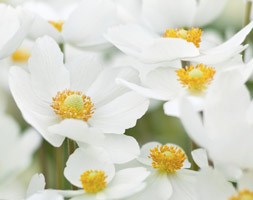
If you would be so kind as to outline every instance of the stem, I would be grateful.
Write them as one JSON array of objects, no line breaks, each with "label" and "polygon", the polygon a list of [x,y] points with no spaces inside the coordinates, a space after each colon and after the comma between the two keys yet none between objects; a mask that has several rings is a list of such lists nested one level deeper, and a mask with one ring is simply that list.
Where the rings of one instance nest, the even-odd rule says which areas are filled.
[{"label": "stem", "polygon": [[[247,1],[245,9],[245,14],[244,18],[243,27],[250,23],[251,20],[250,19],[252,7],[252,3],[251,1]],[[243,43],[244,45],[247,44],[248,41],[248,37],[246,37],[245,41]],[[244,62],[245,60],[245,50],[242,54],[243,58]]]},{"label": "stem", "polygon": [[63,189],[64,181],[64,177],[63,173],[64,167],[64,151],[63,144],[62,146],[55,149],[55,153],[56,167],[56,174],[55,172],[56,178],[56,189]]},{"label": "stem", "polygon": [[47,161],[48,161],[46,155],[46,143],[43,139],[41,146],[39,150],[40,164],[41,170],[44,176],[45,176],[45,180],[49,181],[48,180],[48,176]]}]

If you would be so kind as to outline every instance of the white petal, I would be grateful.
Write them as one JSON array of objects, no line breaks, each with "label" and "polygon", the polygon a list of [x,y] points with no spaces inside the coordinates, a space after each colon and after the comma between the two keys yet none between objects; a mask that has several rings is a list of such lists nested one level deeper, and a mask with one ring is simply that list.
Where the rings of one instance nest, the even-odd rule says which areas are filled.
[{"label": "white petal", "polygon": [[253,173],[252,171],[248,171],[247,173],[246,171],[238,182],[238,189],[241,190],[247,189],[251,191],[253,190]]},{"label": "white petal", "polygon": [[180,114],[180,118],[185,129],[188,134],[199,146],[206,147],[208,144],[206,132],[202,123],[201,118],[198,112],[194,110],[194,109],[191,103],[186,99],[182,99],[180,109],[181,107]]},{"label": "white petal", "polygon": [[45,139],[49,141],[52,145],[59,146],[63,141],[63,137],[51,134],[47,131],[47,127],[58,122],[58,121],[55,115],[47,102],[44,102],[33,93],[33,89],[31,86],[31,82],[30,77],[27,72],[17,67],[13,67],[10,71],[10,75],[9,79],[10,89],[17,104],[22,113],[22,114],[26,121],[42,134]]},{"label": "white petal", "polygon": [[179,173],[179,170],[176,174],[168,175],[170,181],[172,185],[173,193],[170,199],[173,200],[183,199],[186,200],[192,200],[196,199],[196,193],[195,189],[196,178],[197,172],[189,170],[181,170]]},{"label": "white petal", "polygon": [[103,69],[102,65],[99,61],[98,56],[94,56],[86,55],[74,60],[71,62],[66,64],[70,72],[70,87],[75,90],[81,91],[85,93],[86,93],[88,89],[96,79],[99,74]]},{"label": "white petal", "polygon": [[88,127],[87,123],[83,122],[82,120],[70,119],[65,119],[58,124],[51,126],[48,130],[53,133],[56,134],[69,138],[77,142],[81,142],[86,143],[92,145],[97,145],[97,143],[100,143],[105,138],[104,134],[100,131],[96,129],[89,127]]},{"label": "white petal", "polygon": [[157,63],[169,61],[172,61],[176,59],[182,59],[186,57],[192,57],[197,56],[200,54],[198,48],[196,48],[194,44],[185,40],[178,38],[158,38],[154,40],[152,44],[150,44],[144,48],[143,48],[141,53],[140,58],[144,63]]},{"label": "white petal", "polygon": [[235,165],[228,163],[230,164],[223,162],[225,163],[217,163],[216,161],[212,162],[214,163],[214,168],[223,174],[223,175],[226,179],[227,180],[234,182],[236,182],[241,178],[243,173],[241,168],[239,166],[235,166]]},{"label": "white petal", "polygon": [[118,84],[121,84],[144,96],[148,98],[150,98],[160,100],[167,100],[168,98],[167,94],[164,94],[159,91],[160,92],[154,91],[156,90],[151,89],[141,86],[138,85],[121,79],[118,79],[116,80]]},{"label": "white petal", "polygon": [[36,193],[36,192],[44,190],[46,184],[44,175],[42,174],[35,174],[31,179],[31,180],[28,187],[26,195],[27,197],[31,196],[31,195]]},{"label": "white petal", "polygon": [[204,149],[198,148],[200,149],[197,149],[191,152],[194,162],[201,168],[205,168],[209,166],[208,162],[208,158],[206,150]]},{"label": "white petal", "polygon": [[152,160],[153,159],[149,158],[150,152],[150,150],[161,145],[161,143],[155,142],[150,142],[148,143],[147,143],[141,147],[140,156],[137,158],[139,162],[140,162],[146,165],[151,166]]},{"label": "white petal", "polygon": [[139,191],[139,187],[143,188],[142,184],[145,179],[147,178],[150,173],[145,168],[139,167],[137,168],[130,168],[121,170],[116,173],[114,178],[112,181],[105,190],[104,192],[108,199],[118,199],[125,198]]},{"label": "white petal", "polygon": [[45,190],[45,191],[37,193],[33,195],[26,199],[27,200],[64,200],[64,198],[60,195],[58,194],[54,191],[49,191]]},{"label": "white petal", "polygon": [[132,160],[138,156],[140,152],[140,149],[138,144],[136,140],[132,137],[124,135],[109,134],[105,134],[105,138],[104,141],[101,142],[100,147],[104,148],[106,152],[110,155],[111,159],[113,162],[118,164],[125,163]]},{"label": "white petal", "polygon": [[134,82],[138,82],[139,80],[137,71],[131,68],[127,67],[119,67],[117,68],[108,68],[103,71],[98,75],[97,76],[96,80],[92,83],[87,92],[87,95],[91,97],[92,101],[95,105],[96,109],[97,108],[109,102],[130,90],[123,86],[115,83],[116,78],[121,78]]},{"label": "white petal", "polygon": [[129,92],[120,96],[109,103],[101,107],[98,107],[91,118],[88,123],[92,126],[96,128],[100,128],[103,132],[108,133],[124,133],[126,128],[127,129],[135,126],[137,120],[144,115],[148,108],[149,102],[147,99],[141,96],[134,92]]},{"label": "white petal", "polygon": [[88,170],[103,170],[107,176],[107,184],[111,181],[114,176],[115,170],[114,166],[110,161],[110,159],[106,156],[108,155],[101,150],[101,149],[89,147],[89,148],[84,149],[78,148],[69,158],[66,164],[66,169],[65,167],[64,173],[65,177],[74,185],[78,187],[82,188],[82,184],[80,180],[80,176],[84,172]]},{"label": "white petal", "polygon": [[143,17],[145,21],[146,22],[155,30],[160,33],[164,33],[167,28],[171,28],[186,27],[191,26],[194,16],[196,8],[196,4],[197,4],[195,0],[176,0],[178,1],[170,0],[144,0],[143,3]]},{"label": "white petal", "polygon": [[211,0],[213,1],[205,0],[200,0],[198,3],[197,10],[195,14],[194,25],[201,26],[203,26],[211,22],[220,15],[226,5],[228,1],[229,0]]},{"label": "white petal", "polygon": [[106,39],[122,51],[128,55],[133,56],[138,58],[140,55],[142,50],[150,44],[152,44],[154,38],[157,37],[142,27],[137,25],[131,24],[129,25],[122,25],[118,26],[108,29],[106,36],[105,34]]},{"label": "white petal", "polygon": [[25,12],[20,8],[16,8],[16,10],[13,8],[9,6],[4,6],[6,5],[2,4],[0,6],[0,14],[1,12],[0,21],[0,39],[1,37],[0,44],[0,59],[1,59],[8,56],[16,50],[21,44],[28,32],[31,25],[33,21],[33,17],[29,14]]},{"label": "white petal", "polygon": [[223,176],[221,174],[214,170],[210,169],[205,169],[207,170],[204,170],[198,175],[197,180],[196,186],[198,199],[213,200],[214,195],[215,193],[215,199],[218,200],[224,200],[228,199],[234,195],[235,194],[235,190],[232,185],[231,183],[227,182]]},{"label": "white petal", "polygon": [[58,43],[62,43],[63,41],[63,39],[61,33],[51,24],[46,20],[39,16],[35,13],[35,18],[30,30],[29,35],[30,38],[35,40],[40,37],[47,35],[51,37]]},{"label": "white petal", "polygon": [[170,199],[171,196],[173,192],[171,184],[166,174],[154,173],[153,173],[146,179],[147,185],[144,189],[144,190],[133,196],[126,200],[165,200]]},{"label": "white petal", "polygon": [[[117,12],[115,4],[110,1],[102,0],[85,0],[79,4],[77,9],[73,11],[69,18],[66,22],[63,27],[63,36],[66,41],[75,45],[82,47],[92,46],[107,43],[103,36],[103,35],[108,28],[116,24],[118,20],[116,14]],[[83,23],[79,23],[81,18]]]},{"label": "white petal", "polygon": [[[171,116],[180,117],[180,105],[181,107],[180,100],[181,102],[180,98],[176,98],[176,99],[171,100],[165,103],[163,108],[166,115]],[[201,111],[203,108],[203,99],[202,97],[192,96],[188,96],[183,98],[187,98],[191,103],[193,108],[197,113],[197,111]]]},{"label": "white petal", "polygon": [[57,43],[51,38],[47,36],[37,39],[35,45],[32,50],[31,56],[29,60],[28,66],[31,74],[32,85],[37,95],[46,101],[51,103],[52,99],[58,92],[69,88],[69,73],[64,66],[63,61],[63,55],[60,50]]}]

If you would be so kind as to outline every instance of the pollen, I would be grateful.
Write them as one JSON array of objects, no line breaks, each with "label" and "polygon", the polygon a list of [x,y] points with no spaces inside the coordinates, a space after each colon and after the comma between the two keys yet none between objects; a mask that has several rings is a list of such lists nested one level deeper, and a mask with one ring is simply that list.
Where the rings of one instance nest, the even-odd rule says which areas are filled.
[{"label": "pollen", "polygon": [[65,91],[59,92],[58,92],[56,96],[52,98],[52,102],[51,106],[56,114],[61,118],[64,119],[68,118],[79,119],[84,121],[88,121],[92,116],[94,112],[94,105],[92,102],[90,97],[86,96],[79,91],[63,90]]},{"label": "pollen", "polygon": [[107,176],[106,176],[104,171],[100,170],[87,170],[89,171],[85,171],[80,177],[80,180],[82,184],[84,191],[88,193],[96,193],[106,188],[107,184],[106,180]]},{"label": "pollen", "polygon": [[176,71],[178,77],[178,81],[191,92],[194,93],[200,93],[207,89],[207,87],[211,82],[212,81],[216,71],[215,70],[214,68],[206,66],[207,65],[201,64],[199,64],[195,66],[195,67],[191,65],[184,68],[182,68]]},{"label": "pollen", "polygon": [[198,48],[199,48],[201,42],[202,30],[198,28],[192,28],[188,30],[182,29],[168,29],[164,32],[163,37],[168,38],[180,38],[192,43]]},{"label": "pollen", "polygon": [[60,20],[58,21],[49,21],[50,24],[56,29],[60,32],[62,31],[62,26],[63,28],[64,21]]},{"label": "pollen", "polygon": [[249,191],[250,190],[243,190],[241,191],[236,195],[230,198],[229,200],[253,200],[253,192]]},{"label": "pollen", "polygon": [[150,156],[148,157],[152,158],[152,167],[162,172],[173,173],[179,170],[183,167],[183,164],[186,159],[186,156],[184,152],[179,148],[174,146],[162,145],[160,147],[158,146],[150,150]]},{"label": "pollen", "polygon": [[26,63],[28,60],[31,54],[30,53],[28,50],[21,48],[20,48],[14,52],[11,57],[12,61],[22,63]]}]

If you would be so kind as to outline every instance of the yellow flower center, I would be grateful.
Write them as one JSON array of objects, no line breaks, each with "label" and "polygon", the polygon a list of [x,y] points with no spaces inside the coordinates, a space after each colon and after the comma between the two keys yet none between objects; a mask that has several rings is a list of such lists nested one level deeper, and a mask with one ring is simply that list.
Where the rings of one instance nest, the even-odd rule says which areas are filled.
[{"label": "yellow flower center", "polygon": [[89,171],[85,171],[80,177],[80,180],[82,184],[84,190],[88,193],[96,193],[106,188],[107,184],[106,180],[107,176],[106,176],[104,171],[100,170],[87,170]]},{"label": "yellow flower center", "polygon": [[63,119],[69,118],[80,119],[84,121],[88,121],[88,119],[92,117],[92,115],[94,112],[94,105],[91,100],[90,97],[86,96],[80,92],[78,91],[65,90],[61,92],[58,92],[56,96],[53,99],[51,106],[54,110],[55,113]]},{"label": "yellow flower center", "polygon": [[13,53],[11,57],[12,61],[16,62],[25,63],[27,62],[31,54],[30,53],[28,50],[20,48],[21,49],[18,49]]},{"label": "yellow flower center", "polygon": [[182,29],[168,29],[164,32],[163,37],[168,38],[180,38],[192,43],[198,48],[200,45],[202,33],[202,30],[198,28],[192,28],[188,30]]},{"label": "yellow flower center", "polygon": [[190,92],[195,93],[200,93],[204,91],[213,79],[214,76],[216,71],[215,70],[215,69],[211,67],[207,67],[207,66],[203,64],[199,64],[195,67],[191,65],[184,68],[182,68],[176,71],[178,78],[178,79],[183,86],[187,88]]},{"label": "yellow flower center", "polygon": [[230,198],[229,200],[253,200],[253,192],[249,191],[250,190],[243,190],[241,191],[236,195]]},{"label": "yellow flower center", "polygon": [[49,21],[50,24],[60,32],[62,31],[62,27],[64,23],[64,21],[60,20],[58,21]]},{"label": "yellow flower center", "polygon": [[186,159],[186,155],[185,154],[181,149],[174,146],[162,145],[160,147],[158,146],[150,150],[150,156],[148,157],[152,158],[152,167],[162,172],[173,173],[179,170],[183,167],[183,164]]}]

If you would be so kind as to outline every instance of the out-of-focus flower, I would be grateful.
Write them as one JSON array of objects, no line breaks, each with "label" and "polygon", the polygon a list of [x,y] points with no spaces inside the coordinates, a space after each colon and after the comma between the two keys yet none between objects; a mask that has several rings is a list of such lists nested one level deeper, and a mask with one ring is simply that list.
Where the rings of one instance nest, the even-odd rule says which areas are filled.
[{"label": "out-of-focus flower", "polygon": [[252,104],[250,95],[239,74],[235,72],[230,72],[232,79],[221,76],[220,81],[214,84],[210,89],[210,91],[205,100],[203,112],[203,120],[201,117],[193,108],[191,104],[186,99],[182,100],[181,111],[180,117],[185,128],[190,137],[200,146],[206,149],[212,161],[217,164],[231,175],[231,179],[236,179],[240,174],[240,169],[253,169],[253,159],[250,153],[246,153],[252,151],[252,120]]},{"label": "out-of-focus flower", "polygon": [[149,200],[155,199],[160,200],[167,200],[165,199],[176,200],[181,199],[190,200],[195,199],[195,190],[194,186],[195,182],[195,177],[197,172],[185,169],[190,167],[190,164],[184,151],[178,146],[171,144],[162,145],[156,142],[151,142],[142,146],[140,155],[137,159],[141,166],[145,166],[151,173],[147,179],[147,185],[144,190],[130,198],[130,200],[146,199]]},{"label": "out-of-focus flower", "polygon": [[56,192],[58,191],[52,190],[45,190],[45,187],[46,183],[43,174],[35,174],[32,178],[29,184],[26,195],[25,200],[64,200],[63,196],[62,196]]},{"label": "out-of-focus flower", "polygon": [[237,184],[237,188],[233,187],[232,183],[228,182],[223,175],[216,170],[210,169],[211,168],[203,170],[199,173],[196,183],[196,188],[198,192],[197,195],[197,200],[203,200],[201,199],[209,200],[213,200],[215,193],[215,199],[220,200],[249,200],[253,199],[253,192],[252,177],[253,179],[252,173],[245,173],[243,177],[239,180]]},{"label": "out-of-focus flower", "polygon": [[10,6],[5,5],[0,3],[0,34],[1,32],[0,39],[0,59],[7,57],[13,53],[19,47],[26,36],[28,32],[33,21],[33,16],[26,12],[21,8],[20,7],[16,8],[13,8]]},{"label": "out-of-focus flower", "polygon": [[178,116],[179,114],[179,102],[182,97],[188,98],[192,102],[195,109],[199,111],[199,110],[203,109],[203,101],[205,97],[208,93],[210,88],[213,84],[219,84],[222,80],[219,79],[219,74],[223,74],[222,78],[226,79],[230,79],[230,81],[233,81],[234,76],[231,76],[230,71],[235,71],[235,73],[238,73],[238,77],[242,77],[242,81],[246,82],[252,73],[253,69],[252,61],[246,64],[242,63],[241,56],[226,63],[221,63],[218,65],[209,66],[204,64],[191,65],[184,68],[177,69],[170,67],[160,67],[150,71],[142,80],[142,85],[135,84],[118,78],[118,82],[145,96],[150,98],[165,101],[169,101],[164,104],[164,110],[167,115]]},{"label": "out-of-focus flower", "polygon": [[184,27],[197,27],[205,25],[211,22],[218,17],[223,10],[227,2],[227,0],[183,0],[173,1],[175,0],[143,0],[142,14],[143,20],[149,27],[157,32],[163,33],[165,29],[169,27],[173,28]]},{"label": "out-of-focus flower", "polygon": [[198,28],[193,28],[188,30],[180,28],[176,29],[165,29],[163,35],[152,31],[139,25],[134,24],[117,26],[109,29],[105,36],[109,41],[126,54],[134,57],[145,63],[158,63],[167,62],[179,59],[180,60],[204,63],[209,64],[216,64],[230,59],[234,57],[244,50],[248,46],[242,46],[241,44],[249,33],[253,26],[253,21],[251,23],[225,42],[215,47],[201,46],[201,40],[202,30]]},{"label": "out-of-focus flower", "polygon": [[[1,133],[0,148],[1,152],[0,157],[0,164],[1,168],[0,177],[0,188],[3,187],[11,181],[13,180],[22,172],[29,166],[32,160],[33,153],[36,151],[40,144],[41,139],[39,135],[33,129],[29,129],[20,136],[20,129],[16,121],[12,118],[1,112],[0,117]],[[0,192],[0,199],[4,198],[9,195]]]},{"label": "out-of-focus flower", "polygon": [[137,11],[133,11],[139,7],[139,0],[129,2],[106,0],[84,0],[82,1],[60,2],[63,3],[61,7],[53,6],[46,2],[29,2],[23,5],[24,7],[34,13],[36,17],[31,32],[30,36],[35,39],[42,36],[47,35],[52,37],[59,43],[64,43],[66,42],[77,47],[81,47],[87,49],[102,49],[113,46],[104,38],[103,35],[109,27],[115,26],[121,22],[134,21]]},{"label": "out-of-focus flower", "polygon": [[13,67],[10,71],[10,88],[16,102],[26,120],[42,134],[44,138],[57,147],[62,144],[64,137],[51,132],[49,128],[65,119],[73,119],[80,120],[89,127],[96,128],[105,133],[124,133],[125,129],[132,127],[136,124],[136,120],[140,118],[148,109],[149,101],[135,92],[129,90],[122,86],[116,84],[114,80],[118,77],[129,80],[139,80],[135,71],[131,69],[127,69],[115,68],[103,70],[99,63],[93,58],[89,58],[79,59],[72,63],[68,63],[65,68],[63,61],[63,56],[56,42],[48,37],[38,39],[30,57],[28,66],[30,74],[18,67]]},{"label": "out-of-focus flower", "polygon": [[[72,200],[83,199],[101,199],[110,200],[123,199],[130,196],[139,191],[145,186],[144,181],[150,173],[146,169],[141,167],[124,169],[116,172],[113,164],[111,164],[110,160],[104,152],[100,149],[92,148],[88,148],[84,150],[79,148],[70,156],[65,169],[64,172],[65,177],[74,185],[84,190],[73,191],[69,191],[69,196],[77,196],[70,199]],[[64,195],[68,195],[67,191]]]},{"label": "out-of-focus flower", "polygon": [[67,137],[77,142],[80,147],[85,147],[89,145],[101,148],[106,152],[111,159],[113,163],[118,163],[118,164],[127,162],[134,159],[139,155],[140,151],[139,146],[136,140],[132,137],[122,134],[106,134],[102,133],[99,129],[93,128],[89,128],[86,123],[85,125],[82,121],[69,119],[70,120],[65,120],[49,129],[51,131],[62,136]]}]

